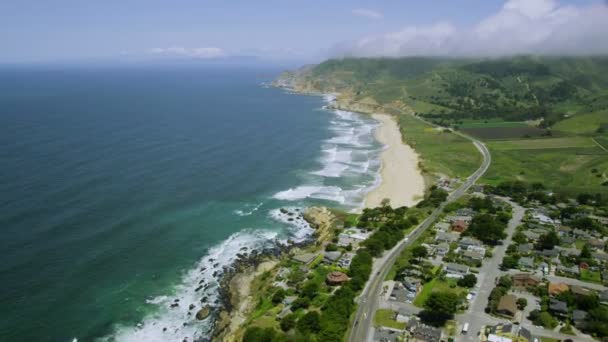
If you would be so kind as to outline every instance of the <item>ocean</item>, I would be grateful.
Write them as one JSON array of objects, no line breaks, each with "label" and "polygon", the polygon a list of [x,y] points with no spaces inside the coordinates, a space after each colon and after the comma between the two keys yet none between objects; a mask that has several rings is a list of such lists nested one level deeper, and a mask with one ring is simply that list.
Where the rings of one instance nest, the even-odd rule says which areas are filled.
[{"label": "ocean", "polygon": [[[217,294],[218,270],[234,261],[238,253],[289,239],[296,241],[309,237],[312,230],[303,220],[289,220],[279,209],[325,205],[351,211],[361,207],[365,194],[379,182],[380,152],[383,147],[373,137],[376,121],[355,113],[323,109],[332,96],[302,96],[262,85],[281,72],[272,68],[183,66],[111,67],[29,67],[0,68],[0,176],[0,341],[180,341],[208,337],[212,320],[198,321],[188,311],[189,303],[201,307],[200,299],[206,296],[213,307]],[[208,284],[204,290],[194,291],[199,283]],[[179,298],[180,307],[169,307]]]}]

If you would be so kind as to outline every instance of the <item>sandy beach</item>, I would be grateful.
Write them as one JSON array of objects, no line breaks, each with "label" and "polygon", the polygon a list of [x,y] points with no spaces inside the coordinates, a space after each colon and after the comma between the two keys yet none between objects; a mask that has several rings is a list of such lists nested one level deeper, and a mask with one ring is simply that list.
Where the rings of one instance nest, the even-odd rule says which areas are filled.
[{"label": "sandy beach", "polygon": [[381,123],[375,133],[377,140],[388,147],[381,153],[381,184],[368,194],[365,201],[365,207],[374,207],[379,206],[383,199],[388,198],[392,207],[409,206],[413,206],[423,198],[425,186],[423,177],[418,167],[419,157],[412,148],[404,143],[396,121],[393,117],[385,114],[373,114],[372,117]]}]

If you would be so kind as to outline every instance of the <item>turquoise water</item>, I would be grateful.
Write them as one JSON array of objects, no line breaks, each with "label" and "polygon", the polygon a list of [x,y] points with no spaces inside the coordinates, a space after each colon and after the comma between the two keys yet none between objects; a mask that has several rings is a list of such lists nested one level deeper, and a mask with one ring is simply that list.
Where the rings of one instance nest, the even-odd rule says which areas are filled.
[{"label": "turquoise water", "polygon": [[[278,208],[325,204],[351,210],[360,206],[363,195],[377,182],[379,145],[371,135],[376,122],[356,114],[321,110],[327,99],[289,94],[279,89],[262,87],[259,83],[270,80],[279,70],[243,68],[180,68],[158,67],[134,68],[40,68],[0,69],[0,251],[2,258],[0,265],[0,341],[89,341],[97,339],[125,341],[179,341],[205,337],[212,321],[197,322],[188,314],[188,305],[207,295],[212,305],[217,292],[213,270],[229,264],[242,247],[255,248],[278,239],[302,239],[311,231],[303,222],[290,222],[280,215]],[[197,292],[193,291],[201,281],[210,288]],[[176,297],[181,300],[179,309],[169,307]]]}]

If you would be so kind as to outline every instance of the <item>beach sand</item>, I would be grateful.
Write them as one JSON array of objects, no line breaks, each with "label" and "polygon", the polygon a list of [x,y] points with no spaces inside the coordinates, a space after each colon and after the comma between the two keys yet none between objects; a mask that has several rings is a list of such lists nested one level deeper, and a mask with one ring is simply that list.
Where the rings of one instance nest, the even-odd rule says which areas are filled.
[{"label": "beach sand", "polygon": [[404,143],[397,123],[393,117],[385,114],[373,114],[372,117],[381,123],[375,133],[377,140],[388,147],[381,154],[381,184],[373,190],[366,196],[365,203],[365,207],[370,208],[380,206],[383,199],[388,198],[392,207],[409,206],[413,206],[423,198],[425,187],[424,179],[418,165],[419,159],[415,151],[409,146]]}]

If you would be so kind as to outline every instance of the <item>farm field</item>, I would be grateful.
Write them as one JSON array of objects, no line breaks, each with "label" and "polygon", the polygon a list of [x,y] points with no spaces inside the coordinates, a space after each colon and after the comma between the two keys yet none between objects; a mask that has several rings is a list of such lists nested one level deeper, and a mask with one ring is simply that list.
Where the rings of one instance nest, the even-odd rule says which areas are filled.
[{"label": "farm field", "polygon": [[505,140],[495,143],[491,143],[494,150],[505,150],[538,149],[552,149],[575,148],[593,148],[597,146],[590,137],[578,137],[574,136],[574,137],[549,138],[539,139],[529,139]]},{"label": "farm field", "polygon": [[494,139],[506,139],[540,137],[546,134],[546,130],[535,127],[525,125],[523,126],[513,126],[491,127],[460,128],[460,130],[465,133],[478,138],[487,140]]},{"label": "farm field", "polygon": [[[586,147],[534,148],[514,148],[520,142],[513,142],[503,147],[504,142],[498,142],[489,142],[488,146],[492,154],[492,163],[486,174],[482,178],[481,182],[494,185],[507,180],[518,180],[531,183],[539,182],[551,189],[566,193],[574,194],[582,192],[600,193],[608,193],[608,186],[600,186],[607,180],[608,168],[608,153],[597,146]],[[574,140],[573,143],[582,144],[582,141]],[[596,168],[599,172],[591,173]]]},{"label": "farm field", "polygon": [[505,121],[501,119],[495,118],[496,119],[478,120],[467,119],[459,121],[458,126],[460,129],[477,128],[484,128],[507,127],[511,128],[514,127],[529,127],[531,126],[521,121]]}]

